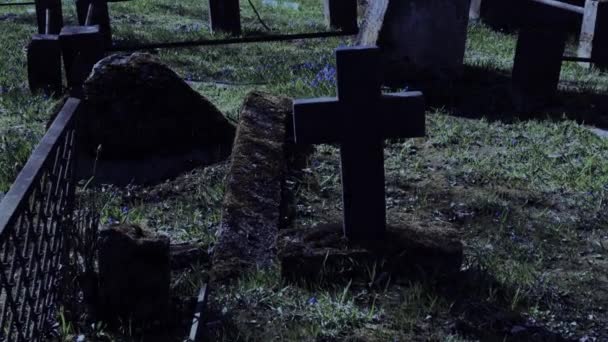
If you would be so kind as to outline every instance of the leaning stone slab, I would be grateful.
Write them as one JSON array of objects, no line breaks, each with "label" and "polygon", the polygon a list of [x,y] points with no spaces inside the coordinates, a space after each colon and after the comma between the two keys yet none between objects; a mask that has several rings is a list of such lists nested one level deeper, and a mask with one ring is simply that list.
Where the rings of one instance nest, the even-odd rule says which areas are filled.
[{"label": "leaning stone slab", "polygon": [[321,278],[342,279],[363,279],[370,281],[369,271],[375,266],[375,273],[389,275],[394,279],[398,277],[431,277],[451,274],[460,270],[463,258],[463,246],[458,232],[451,227],[432,226],[422,227],[414,226],[388,227],[384,238],[377,241],[350,242],[344,237],[341,224],[331,224],[314,227],[282,230],[279,241],[279,256],[283,277],[292,280],[312,280]]},{"label": "leaning stone slab", "polygon": [[[87,107],[79,127],[79,144],[82,148],[83,161],[79,165],[83,178],[90,177],[95,158],[100,157],[97,165],[98,178],[107,175],[110,183],[145,183],[146,178],[167,178],[178,175],[190,166],[208,165],[229,156],[236,130],[234,126],[210,101],[193,89],[173,71],[149,54],[135,53],[130,55],[112,55],[98,62],[84,84],[84,96]],[[122,175],[134,175],[135,179],[113,182]],[[153,175],[142,176],[146,171]]]},{"label": "leaning stone slab", "polygon": [[135,53],[131,55],[112,55],[97,63],[84,85],[86,102],[89,106],[83,125],[85,129],[81,135],[86,138],[87,145],[94,154],[98,146],[102,144],[103,152],[102,157],[114,159],[138,158],[189,151],[194,147],[212,144],[224,144],[230,147],[235,133],[235,128],[213,104],[194,90],[174,72],[149,54]]},{"label": "leaning stone slab", "polygon": [[369,2],[361,29],[357,41],[358,45],[376,45],[381,48],[384,60],[383,65],[385,82],[403,87],[417,81],[453,79],[463,73],[468,21],[469,0],[412,0],[408,1],[398,0],[376,0]]},{"label": "leaning stone slab", "polygon": [[247,97],[242,108],[229,172],[227,177],[221,224],[218,234],[218,241],[214,248],[212,260],[212,278],[216,281],[222,281],[237,277],[246,272],[273,266],[276,260],[276,243],[281,217],[281,204],[282,190],[286,172],[286,125],[291,114],[292,100],[256,92],[252,92]]}]

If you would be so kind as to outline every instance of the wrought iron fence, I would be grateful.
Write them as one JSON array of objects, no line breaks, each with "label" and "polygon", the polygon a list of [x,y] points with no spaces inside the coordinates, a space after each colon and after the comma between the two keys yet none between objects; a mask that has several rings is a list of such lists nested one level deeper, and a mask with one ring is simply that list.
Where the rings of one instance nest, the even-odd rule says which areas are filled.
[{"label": "wrought iron fence", "polygon": [[62,276],[73,262],[75,256],[84,254],[75,252],[75,248],[85,248],[88,243],[82,243],[82,236],[88,225],[77,224],[74,219],[74,178],[76,151],[75,140],[75,121],[82,106],[79,100],[70,98],[66,103],[20,173],[13,185],[0,204],[0,341],[36,341],[43,340],[56,318]]}]

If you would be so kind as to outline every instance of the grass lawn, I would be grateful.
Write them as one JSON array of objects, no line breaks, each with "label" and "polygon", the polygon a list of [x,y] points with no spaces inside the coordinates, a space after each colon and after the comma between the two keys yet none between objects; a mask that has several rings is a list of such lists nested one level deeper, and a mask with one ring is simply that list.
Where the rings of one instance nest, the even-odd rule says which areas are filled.
[{"label": "grass lawn", "polygon": [[[263,272],[243,279],[236,285],[215,290],[210,305],[217,317],[215,331],[224,341],[399,341],[426,340],[449,341],[488,340],[481,332],[496,329],[514,311],[525,319],[518,328],[534,325],[567,338],[607,341],[608,335],[608,141],[592,133],[584,124],[608,127],[608,122],[587,102],[608,90],[608,74],[569,63],[563,65],[560,104],[530,120],[501,116],[502,89],[493,83],[510,76],[516,36],[494,31],[482,24],[470,25],[466,58],[467,70],[477,70],[475,76],[465,76],[472,90],[482,80],[485,89],[477,95],[474,113],[459,113],[446,104],[434,103],[427,113],[428,134],[425,138],[389,143],[385,149],[389,222],[437,223],[453,226],[463,233],[465,260],[462,283],[442,284],[431,282],[386,282],[381,288],[349,282],[302,287],[284,282],[276,272]],[[152,51],[231,118],[237,118],[245,94],[254,89],[296,98],[335,95],[333,49],[352,43],[351,39],[329,39]],[[171,235],[172,239],[212,246],[220,216],[226,163],[191,172],[157,187],[101,187],[92,196],[102,210],[102,222],[134,222]],[[35,14],[26,8],[0,7],[0,195],[8,188],[41,135],[59,101],[28,93],[25,48],[35,29]],[[207,28],[208,9],[205,1],[136,0],[110,4],[115,40],[121,43],[173,41],[195,38],[211,38]],[[297,197],[298,224],[327,222],[340,215],[339,151],[332,146],[317,147]],[[321,0],[297,0],[298,9],[287,6],[274,7],[261,0],[252,0],[267,25],[281,33],[324,31]],[[204,266],[196,266],[174,279],[173,290],[193,296],[207,275]],[[247,1],[241,1],[245,35],[265,31]],[[79,332],[105,339],[103,330],[73,328],[61,330],[61,340],[72,341]],[[63,2],[67,23],[75,23],[73,2]],[[126,331],[115,340],[133,340]],[[371,284],[377,275],[370,273]]]}]

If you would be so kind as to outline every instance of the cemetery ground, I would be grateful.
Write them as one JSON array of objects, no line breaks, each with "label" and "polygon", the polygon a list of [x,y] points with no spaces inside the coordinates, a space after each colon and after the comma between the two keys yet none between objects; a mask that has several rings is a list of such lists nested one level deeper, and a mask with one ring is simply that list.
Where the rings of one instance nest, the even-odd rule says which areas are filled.
[{"label": "cemetery ground", "polygon": [[[498,340],[505,333],[543,340],[560,340],[555,336],[584,341],[607,341],[608,333],[608,140],[587,128],[587,124],[608,128],[608,117],[585,105],[590,97],[608,92],[608,74],[570,64],[564,66],[559,90],[570,97],[532,119],[503,115],[504,81],[510,74],[515,46],[514,34],[493,31],[482,24],[471,24],[467,49],[467,82],[452,87],[440,98],[432,100],[427,115],[427,138],[386,142],[385,154],[388,224],[404,222],[419,227],[446,225],[461,231],[465,255],[463,270],[457,276],[403,281],[375,272],[375,265],[358,265],[366,269],[367,279],[334,279],[330,269],[314,282],[289,283],[273,270],[246,276],[231,286],[213,289],[209,305],[209,330],[226,341],[311,340],[325,341]],[[295,98],[335,95],[334,48],[350,44],[347,38],[152,51],[235,122],[245,95],[254,89]],[[97,206],[102,212],[102,223],[127,222],[169,234],[172,240],[212,247],[221,212],[228,161],[195,170],[159,185],[118,187],[109,185],[83,186],[80,190],[81,206]],[[24,48],[35,29],[35,15],[24,8],[1,8],[0,13],[0,193],[5,192],[42,134],[59,100],[28,93]],[[207,8],[198,1],[149,0],[110,4],[117,42],[171,41],[208,35],[206,28]],[[299,226],[340,221],[341,192],[338,149],[332,145],[317,146],[305,170],[292,175]],[[324,30],[322,10],[319,0],[300,0],[298,8],[268,5],[258,0],[253,2],[267,25],[280,33]],[[58,327],[59,339],[70,342],[81,333],[98,340],[134,340],[133,333],[125,323],[120,332],[110,334],[102,324],[83,327],[76,322]],[[203,261],[172,277],[173,291],[192,297],[207,278],[208,265]],[[265,32],[248,4],[241,2],[245,34]],[[467,101],[468,115],[457,115],[449,104],[451,94],[474,93]],[[73,4],[63,2],[68,21],[75,22]]]}]

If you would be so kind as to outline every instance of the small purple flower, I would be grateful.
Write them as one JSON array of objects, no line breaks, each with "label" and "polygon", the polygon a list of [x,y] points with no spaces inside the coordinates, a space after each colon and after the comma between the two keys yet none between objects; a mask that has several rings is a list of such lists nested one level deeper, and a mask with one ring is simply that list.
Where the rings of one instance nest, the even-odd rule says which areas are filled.
[{"label": "small purple flower", "polygon": [[307,303],[310,305],[314,305],[318,303],[318,301],[316,297],[312,297],[308,299]]},{"label": "small purple flower", "polygon": [[128,214],[129,210],[130,209],[126,206],[125,206],[121,208],[121,213],[124,215]]}]

